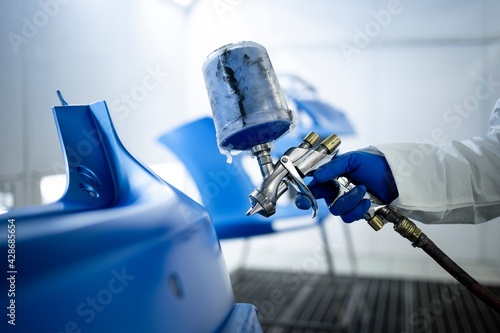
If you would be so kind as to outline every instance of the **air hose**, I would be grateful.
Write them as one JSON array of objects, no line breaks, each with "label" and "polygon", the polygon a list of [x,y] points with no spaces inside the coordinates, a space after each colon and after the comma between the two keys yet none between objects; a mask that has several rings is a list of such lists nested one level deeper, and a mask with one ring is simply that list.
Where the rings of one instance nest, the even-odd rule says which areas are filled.
[{"label": "air hose", "polygon": [[376,214],[383,217],[388,221],[394,224],[394,230],[412,242],[412,246],[421,248],[424,251],[431,257],[443,268],[459,282],[486,304],[500,314],[500,299],[492,293],[467,273],[450,258],[431,240],[415,225],[415,223],[406,217],[399,214],[389,207],[385,206],[380,208]]}]

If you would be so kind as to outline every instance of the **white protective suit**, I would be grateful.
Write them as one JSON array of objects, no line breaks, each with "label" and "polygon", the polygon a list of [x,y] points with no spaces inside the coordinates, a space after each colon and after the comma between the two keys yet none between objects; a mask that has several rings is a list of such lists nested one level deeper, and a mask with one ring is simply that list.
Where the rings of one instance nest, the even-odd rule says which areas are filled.
[{"label": "white protective suit", "polygon": [[397,185],[399,196],[391,205],[396,208],[398,212],[416,220],[426,223],[481,223],[500,216],[500,98],[496,103],[490,118],[488,134],[477,136],[465,141],[453,141],[439,145],[403,143],[399,144],[383,144],[374,147],[385,155]]}]

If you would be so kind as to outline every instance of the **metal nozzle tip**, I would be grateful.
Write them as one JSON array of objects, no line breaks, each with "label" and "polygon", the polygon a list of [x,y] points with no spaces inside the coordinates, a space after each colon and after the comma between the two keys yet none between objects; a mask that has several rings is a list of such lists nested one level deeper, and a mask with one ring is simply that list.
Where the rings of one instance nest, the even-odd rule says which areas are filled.
[{"label": "metal nozzle tip", "polygon": [[255,208],[256,207],[250,207],[250,208],[245,214],[247,217],[251,215],[253,215]]},{"label": "metal nozzle tip", "polygon": [[257,213],[262,214],[260,215],[267,216],[261,213],[264,212],[265,214],[265,211],[263,207],[260,203],[257,202],[255,206],[253,206],[247,211],[245,215],[248,217],[248,216],[253,215]]}]

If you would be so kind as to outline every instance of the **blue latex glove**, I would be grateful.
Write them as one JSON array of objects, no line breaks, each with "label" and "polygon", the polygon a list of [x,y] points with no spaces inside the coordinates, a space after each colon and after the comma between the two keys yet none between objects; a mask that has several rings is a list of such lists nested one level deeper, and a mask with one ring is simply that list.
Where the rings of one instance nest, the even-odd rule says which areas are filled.
[{"label": "blue latex glove", "polygon": [[[344,222],[349,223],[362,218],[369,208],[371,203],[368,199],[362,199],[368,189],[386,203],[393,201],[398,195],[398,193],[394,179],[388,164],[384,156],[360,151],[355,151],[336,156],[333,160],[322,166],[313,174],[313,181],[308,185],[316,199],[324,198],[327,205],[330,205],[336,197],[338,191],[337,184],[331,180],[342,175],[346,175],[356,182],[364,185],[359,185],[347,193],[338,198],[334,205],[330,208],[330,212],[334,215],[341,216]],[[297,195],[296,200],[297,207],[303,209],[308,209],[312,206],[308,198],[302,195]]]}]

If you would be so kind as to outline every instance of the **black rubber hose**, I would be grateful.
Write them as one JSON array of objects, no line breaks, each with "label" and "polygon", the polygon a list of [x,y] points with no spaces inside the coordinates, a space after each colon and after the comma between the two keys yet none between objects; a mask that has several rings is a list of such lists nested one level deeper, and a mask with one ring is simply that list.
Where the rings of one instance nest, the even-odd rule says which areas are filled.
[{"label": "black rubber hose", "polygon": [[481,300],[500,314],[500,299],[473,278],[459,266],[450,258],[433,242],[423,233],[422,233],[417,241],[414,242],[413,245],[421,248],[441,266],[457,280]]}]

